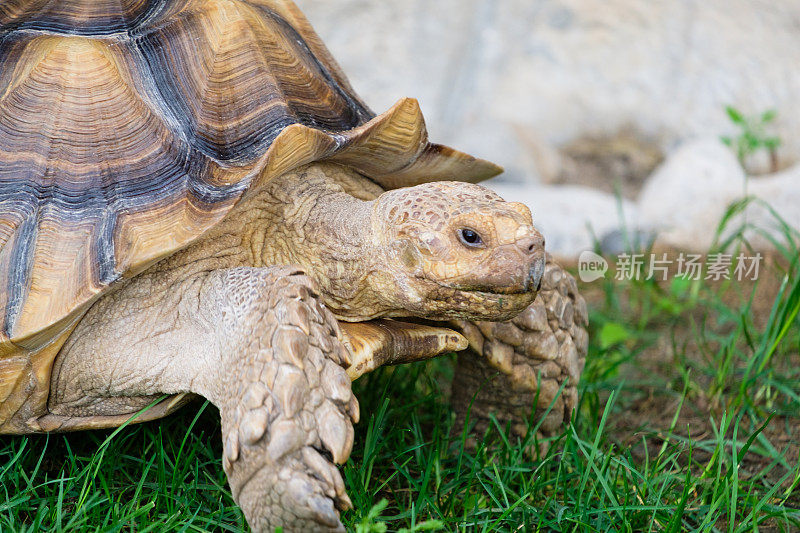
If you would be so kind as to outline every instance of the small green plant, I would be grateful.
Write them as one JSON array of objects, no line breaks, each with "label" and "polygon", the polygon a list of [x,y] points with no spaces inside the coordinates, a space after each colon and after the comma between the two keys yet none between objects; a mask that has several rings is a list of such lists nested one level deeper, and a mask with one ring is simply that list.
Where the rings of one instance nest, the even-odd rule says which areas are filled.
[{"label": "small green plant", "polygon": [[734,150],[739,161],[745,168],[748,158],[761,150],[768,150],[770,161],[770,169],[773,173],[778,170],[778,161],[777,150],[781,142],[779,137],[768,135],[767,130],[778,115],[775,109],[768,110],[756,116],[748,117],[732,106],[727,106],[725,110],[729,118],[739,130],[739,134],[733,137],[723,136],[722,141]]},{"label": "small green plant", "polygon": [[[374,505],[360,523],[355,524],[355,529],[356,533],[386,533],[388,530],[388,526],[384,521],[379,521],[382,513],[388,506],[388,501],[384,498]],[[444,526],[442,522],[438,520],[427,520],[410,528],[400,528],[397,533],[417,533],[427,531],[440,531]]]}]

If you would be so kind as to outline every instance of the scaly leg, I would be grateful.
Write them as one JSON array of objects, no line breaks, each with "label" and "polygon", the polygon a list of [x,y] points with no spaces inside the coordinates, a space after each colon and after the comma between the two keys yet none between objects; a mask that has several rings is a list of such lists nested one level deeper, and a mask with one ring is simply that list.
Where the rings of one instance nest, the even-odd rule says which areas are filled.
[{"label": "scaly leg", "polygon": [[[548,259],[541,289],[534,303],[515,318],[506,322],[481,322],[459,321],[455,324],[468,340],[470,347],[459,354],[452,390],[452,400],[461,428],[469,415],[470,423],[475,423],[475,429],[481,436],[490,424],[490,413],[494,414],[502,426],[510,422],[512,431],[521,437],[526,434],[531,413],[535,407],[534,421],[539,421],[552,403],[552,408],[539,427],[539,438],[557,434],[569,417],[577,402],[577,384],[584,365],[588,342],[586,329],[588,319],[585,301],[578,293],[575,278]],[[563,390],[557,394],[563,383]]]},{"label": "scaly leg", "polygon": [[[157,276],[135,280],[116,295],[95,305],[76,329],[56,362],[49,417],[118,415],[122,411],[133,412],[159,395],[188,392],[203,395],[220,408],[224,448],[223,464],[236,502],[241,506],[253,531],[260,532],[282,527],[287,531],[344,531],[336,510],[350,506],[340,474],[334,464],[345,462],[353,444],[353,423],[358,417],[358,408],[345,369],[349,356],[341,342],[337,321],[319,301],[314,282],[293,267],[252,268],[243,267],[206,273],[171,286],[169,292],[152,292],[160,283]],[[151,295],[166,294],[160,301]]]}]

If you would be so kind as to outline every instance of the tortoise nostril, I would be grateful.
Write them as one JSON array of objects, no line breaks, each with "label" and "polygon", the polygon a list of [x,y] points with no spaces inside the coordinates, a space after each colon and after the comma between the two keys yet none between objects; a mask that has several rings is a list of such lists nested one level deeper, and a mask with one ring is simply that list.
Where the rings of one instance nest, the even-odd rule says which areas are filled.
[{"label": "tortoise nostril", "polygon": [[535,232],[517,240],[516,245],[521,252],[529,256],[534,255],[544,250],[544,240],[538,232]]}]

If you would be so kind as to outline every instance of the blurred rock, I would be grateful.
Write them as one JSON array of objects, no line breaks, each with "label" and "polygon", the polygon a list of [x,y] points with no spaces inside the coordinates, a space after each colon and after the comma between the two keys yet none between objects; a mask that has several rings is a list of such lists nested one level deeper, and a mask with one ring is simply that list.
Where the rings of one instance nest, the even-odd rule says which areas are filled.
[{"label": "blurred rock", "polygon": [[707,250],[715,241],[721,220],[732,204],[748,196],[753,198],[746,208],[730,218],[720,233],[723,240],[746,223],[749,228],[743,235],[757,248],[769,248],[768,235],[783,243],[785,230],[781,225],[781,220],[797,231],[800,222],[800,164],[776,174],[748,178],[729,149],[716,139],[707,138],[688,141],[675,150],[647,181],[637,200],[631,201],[589,187],[556,185],[525,186],[494,180],[484,183],[507,199],[526,203],[532,210],[534,222],[546,237],[548,251],[563,259],[575,259],[582,251],[598,249],[608,255],[645,249],[654,241],[660,246],[700,252]]},{"label": "blurred rock", "polygon": [[[713,244],[719,231],[721,240],[735,232],[745,223],[749,228],[743,235],[756,247],[767,247],[769,243],[764,234],[782,241],[784,232],[780,225],[780,218],[796,229],[800,226],[800,164],[777,174],[747,177],[733,153],[717,139],[701,139],[686,143],[674,152],[667,160],[648,180],[638,200],[639,227],[655,230],[658,244],[689,250],[703,251]],[[748,196],[753,197],[752,201],[721,228],[720,224],[730,205]]]},{"label": "blurred rock", "polygon": [[541,170],[543,165],[536,163],[543,181],[550,183],[569,183],[587,186],[614,193],[619,193],[626,198],[633,199],[638,195],[645,181],[663,160],[663,154],[654,144],[637,136],[632,131],[621,131],[614,137],[604,137],[582,136],[563,146],[560,151],[560,165],[558,174],[549,180]]},{"label": "blurred rock", "polygon": [[[784,171],[767,176],[760,176],[751,179],[748,185],[748,193],[759,200],[750,204],[747,211],[748,223],[762,230],[767,230],[768,234],[778,238],[780,242],[785,242],[783,238],[786,231],[782,224],[787,224],[796,234],[800,229],[800,163]],[[757,236],[750,232],[749,237],[759,246],[765,247],[768,243],[759,232]]]},{"label": "blurred rock", "polygon": [[703,139],[689,142],[679,148],[657,169],[644,186],[637,203],[641,217],[639,223],[656,231],[660,243],[687,247],[693,250],[705,250],[711,245],[719,222],[729,204],[744,195],[745,175],[739,163],[730,150],[717,139]]},{"label": "blurred rock", "polygon": [[688,138],[738,134],[723,110],[729,104],[750,115],[772,108],[779,110],[774,132],[783,139],[779,160],[785,168],[800,155],[800,68],[800,1],[721,0],[653,2],[645,0],[297,0],[353,82],[356,89],[376,111],[383,111],[402,96],[419,97],[433,139],[505,165],[510,179],[522,180],[538,175],[539,167],[528,139],[537,138],[558,149],[584,136],[614,140],[621,132],[632,131],[664,153]]}]

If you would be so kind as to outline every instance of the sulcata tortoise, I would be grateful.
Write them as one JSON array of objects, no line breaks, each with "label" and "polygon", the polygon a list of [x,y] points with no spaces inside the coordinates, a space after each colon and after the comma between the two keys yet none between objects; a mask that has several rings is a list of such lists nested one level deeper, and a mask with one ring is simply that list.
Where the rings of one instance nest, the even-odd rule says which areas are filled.
[{"label": "sulcata tortoise", "polygon": [[221,410],[225,470],[234,496],[253,530],[342,531],[338,511],[350,505],[336,466],[348,458],[359,413],[349,382],[375,367],[459,351],[453,402],[462,423],[469,417],[483,429],[491,411],[521,433],[532,410],[549,413],[539,428],[543,437],[556,431],[576,403],[576,386],[586,348],[586,308],[573,279],[545,257],[543,237],[533,228],[529,210],[473,183],[500,173],[499,166],[429,142],[417,102],[407,98],[377,117],[363,104],[299,10],[288,0],[5,0],[0,6],[0,282],[0,434],[80,430],[117,426],[139,413],[136,423],[164,416],[199,394]]}]

